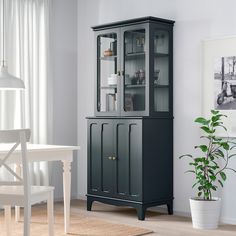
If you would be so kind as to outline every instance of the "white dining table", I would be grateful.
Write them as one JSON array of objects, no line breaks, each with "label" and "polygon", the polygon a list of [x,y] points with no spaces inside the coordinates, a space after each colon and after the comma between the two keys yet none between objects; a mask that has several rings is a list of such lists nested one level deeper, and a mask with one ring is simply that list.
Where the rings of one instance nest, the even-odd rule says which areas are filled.
[{"label": "white dining table", "polygon": [[[66,234],[69,233],[70,219],[70,209],[71,187],[71,163],[73,160],[73,151],[81,149],[79,146],[71,146],[51,145],[33,144],[27,143],[27,156],[29,162],[54,161],[61,161],[63,165],[63,186],[64,208],[64,230]],[[21,155],[19,146],[11,155],[8,162],[9,163],[19,164]],[[11,145],[9,144],[0,144],[0,159],[4,158],[5,155],[10,151]]]}]

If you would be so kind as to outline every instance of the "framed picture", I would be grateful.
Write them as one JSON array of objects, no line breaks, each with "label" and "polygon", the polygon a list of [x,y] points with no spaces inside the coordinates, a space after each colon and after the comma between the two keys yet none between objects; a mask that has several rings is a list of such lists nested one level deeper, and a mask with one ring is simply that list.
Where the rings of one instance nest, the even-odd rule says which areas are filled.
[{"label": "framed picture", "polygon": [[[227,128],[229,137],[236,137],[236,36],[222,38],[206,40],[203,41],[203,107],[203,116],[210,116],[210,109],[220,110],[224,114],[228,116],[224,123]],[[221,133],[219,130],[218,136],[225,136],[223,128]]]}]

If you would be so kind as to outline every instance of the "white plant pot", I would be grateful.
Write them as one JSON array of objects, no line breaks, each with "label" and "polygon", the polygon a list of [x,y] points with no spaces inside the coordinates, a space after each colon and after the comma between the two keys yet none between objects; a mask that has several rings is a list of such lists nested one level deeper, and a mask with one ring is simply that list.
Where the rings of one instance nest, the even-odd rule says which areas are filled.
[{"label": "white plant pot", "polygon": [[194,199],[190,199],[190,204],[192,219],[193,228],[200,229],[216,229],[218,226],[220,214],[221,206],[221,199],[219,198],[215,198],[211,201],[202,200],[197,198],[192,198]]}]

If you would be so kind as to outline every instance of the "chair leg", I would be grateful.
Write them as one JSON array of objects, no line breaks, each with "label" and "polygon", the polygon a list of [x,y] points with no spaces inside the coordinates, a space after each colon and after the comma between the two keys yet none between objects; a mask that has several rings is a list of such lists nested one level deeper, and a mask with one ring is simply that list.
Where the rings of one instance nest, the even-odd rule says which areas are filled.
[{"label": "chair leg", "polygon": [[30,229],[31,213],[31,206],[30,204],[26,204],[24,207],[24,236],[30,236]]},{"label": "chair leg", "polygon": [[47,208],[48,224],[48,228],[49,236],[54,236],[54,212],[53,207],[54,209],[53,205],[54,201],[53,196],[53,191],[51,191],[48,196],[47,203]]},{"label": "chair leg", "polygon": [[[22,168],[20,164],[15,164],[14,166],[15,172],[17,175],[22,176]],[[20,208],[19,206],[15,206],[15,221],[18,222],[19,222],[20,218]],[[16,178],[13,179],[17,180]]]},{"label": "chair leg", "polygon": [[6,235],[9,236],[11,235],[10,227],[11,221],[11,206],[4,206],[5,218],[6,231]]}]

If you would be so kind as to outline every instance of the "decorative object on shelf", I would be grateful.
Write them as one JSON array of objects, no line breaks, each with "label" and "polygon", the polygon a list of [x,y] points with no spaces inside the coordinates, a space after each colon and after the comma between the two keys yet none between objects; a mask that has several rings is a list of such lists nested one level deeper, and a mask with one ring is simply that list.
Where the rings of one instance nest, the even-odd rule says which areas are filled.
[{"label": "decorative object on shelf", "polygon": [[126,92],[125,97],[125,106],[127,111],[133,111],[133,95],[131,94],[127,94]]},{"label": "decorative object on shelf", "polygon": [[157,85],[158,85],[158,81],[160,73],[160,72],[159,68],[158,70],[155,70],[154,73],[154,84]]},{"label": "decorative object on shelf", "polygon": [[[225,125],[228,131],[228,137],[236,137],[236,127],[235,123],[236,117],[236,101],[235,96],[236,74],[236,36],[230,36],[221,38],[204,40],[202,44],[203,50],[203,112],[202,110],[204,116],[208,116],[211,109],[220,110],[224,114],[228,116],[228,118],[225,122]],[[220,129],[216,135],[223,137],[224,133]]]},{"label": "decorative object on shelf", "polygon": [[134,75],[134,79],[132,84],[140,84],[140,79],[139,81],[140,75],[140,71],[138,71],[140,70],[136,71]]},{"label": "decorative object on shelf", "polygon": [[159,34],[161,35],[157,35],[154,40],[154,44],[155,48],[158,48],[159,46],[163,46],[165,42],[165,35],[163,34]]},{"label": "decorative object on shelf", "polygon": [[125,37],[125,54],[127,55],[128,54],[132,54],[133,53],[133,49],[132,38],[130,37]]},{"label": "decorative object on shelf", "polygon": [[5,0],[2,0],[2,27],[3,31],[2,36],[2,58],[1,62],[0,79],[0,89],[3,90],[7,90],[23,89],[25,88],[23,80],[12,75],[8,73],[8,68],[6,64],[5,55]]},{"label": "decorative object on shelf", "polygon": [[236,173],[236,171],[228,166],[229,162],[236,154],[231,154],[236,147],[235,141],[228,138],[224,139],[216,136],[216,130],[223,129],[227,134],[227,130],[223,122],[223,118],[228,117],[218,112],[220,111],[211,110],[211,117],[207,118],[199,117],[194,121],[200,124],[200,128],[203,133],[201,137],[204,142],[194,147],[202,152],[196,158],[193,155],[187,154],[181,156],[178,158],[186,157],[190,159],[189,164],[191,168],[187,173],[193,173],[195,177],[195,181],[192,187],[196,187],[198,191],[197,197],[191,198],[190,203],[192,217],[193,227],[199,229],[213,229],[217,228],[220,215],[220,207],[221,199],[219,198],[213,197],[213,192],[218,189],[218,183],[223,188],[223,183],[226,179],[226,171],[232,171]]},{"label": "decorative object on shelf", "polygon": [[135,48],[135,49],[132,51],[136,53],[143,52],[144,52],[145,38],[142,32],[140,36],[139,34],[133,36],[133,40],[135,40],[134,44]]},{"label": "decorative object on shelf", "polygon": [[109,94],[106,94],[106,105],[107,111],[115,111],[117,109],[116,94],[111,93],[107,93]]},{"label": "decorative object on shelf", "polygon": [[113,56],[113,53],[111,49],[110,48],[106,50],[105,50],[103,54],[104,54],[105,57],[109,56]]},{"label": "decorative object on shelf", "polygon": [[155,53],[164,53],[162,54],[168,53],[168,36],[167,32],[162,30],[158,30],[155,36],[154,41],[154,49]]},{"label": "decorative object on shelf", "polygon": [[119,74],[111,74],[109,78],[108,76],[107,84],[108,82],[108,85],[117,85],[118,75]]},{"label": "decorative object on shelf", "polygon": [[131,84],[135,85],[135,84],[139,85],[140,84],[145,84],[145,70],[143,69],[142,69],[135,71],[134,76],[135,77],[131,80]]},{"label": "decorative object on shelf", "polygon": [[141,84],[145,84],[145,70],[141,69],[139,71],[139,80]]}]

